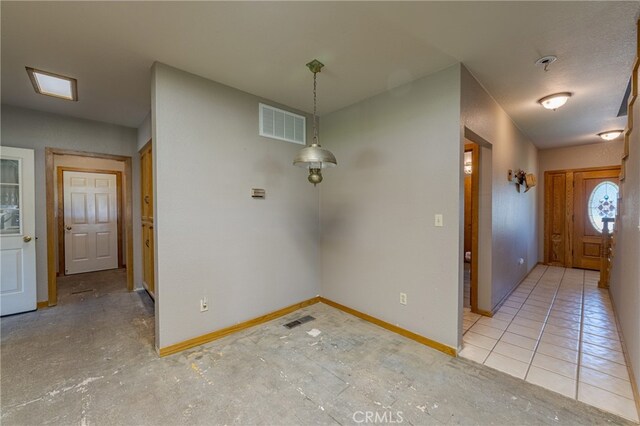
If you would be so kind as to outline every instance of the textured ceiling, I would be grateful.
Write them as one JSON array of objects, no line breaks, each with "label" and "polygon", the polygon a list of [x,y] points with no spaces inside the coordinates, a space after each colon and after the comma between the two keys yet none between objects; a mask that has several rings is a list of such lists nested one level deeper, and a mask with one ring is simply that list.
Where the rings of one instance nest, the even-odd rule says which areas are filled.
[{"label": "textured ceiling", "polygon": [[[539,148],[596,142],[598,131],[624,127],[624,118],[615,117],[627,84],[635,51],[635,26],[640,7],[638,2],[323,2],[1,2],[2,69],[2,102],[20,106],[136,127],[143,120],[150,108],[150,66],[156,60],[228,85],[309,112],[311,108],[311,76],[304,64],[315,57],[327,64],[319,78],[319,110],[322,115],[453,64],[463,62]],[[25,70],[26,65],[78,78],[79,100],[76,104],[34,94]],[[570,91],[575,94],[566,106],[554,112],[542,109],[535,100],[557,91]],[[533,64],[538,57],[552,53],[560,58],[546,73]]]}]

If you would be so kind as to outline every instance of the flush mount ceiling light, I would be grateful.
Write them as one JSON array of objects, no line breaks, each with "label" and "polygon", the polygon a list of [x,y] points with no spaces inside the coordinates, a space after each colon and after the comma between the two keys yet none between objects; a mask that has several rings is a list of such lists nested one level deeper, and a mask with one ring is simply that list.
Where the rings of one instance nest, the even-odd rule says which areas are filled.
[{"label": "flush mount ceiling light", "polygon": [[29,67],[25,67],[36,93],[57,98],[74,101],[78,101],[77,92],[77,81],[76,79]]},{"label": "flush mount ceiling light", "polygon": [[610,141],[615,139],[619,137],[623,132],[623,130],[612,130],[604,132],[603,132],[596,134],[601,138],[606,141]]},{"label": "flush mount ceiling light", "polygon": [[571,93],[567,92],[562,92],[543,97],[537,101],[545,108],[551,110],[555,110],[565,105],[568,100],[572,95]]},{"label": "flush mount ceiling light", "polygon": [[313,140],[311,145],[300,150],[295,157],[293,163],[296,166],[308,168],[309,172],[308,180],[315,185],[319,184],[323,179],[321,169],[336,166],[337,162],[335,156],[328,150],[321,147],[318,138],[317,119],[316,115],[317,109],[317,73],[319,73],[324,65],[316,59],[306,64],[313,74],[313,94],[314,98],[313,121]]}]

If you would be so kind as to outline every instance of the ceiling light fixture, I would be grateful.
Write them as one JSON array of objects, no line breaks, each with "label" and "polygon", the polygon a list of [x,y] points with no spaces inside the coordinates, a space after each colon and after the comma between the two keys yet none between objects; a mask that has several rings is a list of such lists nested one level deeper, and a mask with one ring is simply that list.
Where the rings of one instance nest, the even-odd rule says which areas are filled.
[{"label": "ceiling light fixture", "polygon": [[572,95],[570,92],[562,92],[543,97],[537,101],[545,108],[551,110],[555,110],[565,105],[568,100]]},{"label": "ceiling light fixture", "polygon": [[76,79],[29,67],[25,67],[35,91],[39,94],[45,95],[67,100],[76,101],[78,100],[77,91],[77,81]]},{"label": "ceiling light fixture", "polygon": [[296,166],[308,168],[309,172],[308,180],[315,185],[319,184],[323,179],[321,171],[322,168],[332,167],[337,165],[336,157],[330,151],[325,149],[320,146],[318,135],[317,120],[317,73],[319,73],[324,65],[316,59],[306,64],[313,74],[313,94],[314,98],[313,121],[313,140],[311,145],[300,150],[295,157],[293,163]]},{"label": "ceiling light fixture", "polygon": [[610,141],[615,139],[619,137],[623,132],[623,130],[609,130],[611,131],[607,131],[599,133],[597,135],[606,141]]}]

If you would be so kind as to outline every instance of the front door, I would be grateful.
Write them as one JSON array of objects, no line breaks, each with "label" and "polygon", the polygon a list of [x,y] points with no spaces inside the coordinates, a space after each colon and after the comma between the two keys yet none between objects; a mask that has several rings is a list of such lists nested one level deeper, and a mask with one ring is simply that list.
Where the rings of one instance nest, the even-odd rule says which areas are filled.
[{"label": "front door", "polygon": [[601,250],[603,224],[602,218],[615,218],[617,211],[619,175],[619,168],[606,170],[578,172],[574,174],[574,230],[573,266],[579,268],[600,270]]},{"label": "front door", "polygon": [[73,274],[118,268],[118,234],[117,180],[115,174],[63,171],[64,198],[65,274]]},{"label": "front door", "polygon": [[0,147],[0,315],[6,315],[35,310],[37,305],[36,290],[35,213],[34,172],[34,151],[30,149],[25,149],[6,147]]}]

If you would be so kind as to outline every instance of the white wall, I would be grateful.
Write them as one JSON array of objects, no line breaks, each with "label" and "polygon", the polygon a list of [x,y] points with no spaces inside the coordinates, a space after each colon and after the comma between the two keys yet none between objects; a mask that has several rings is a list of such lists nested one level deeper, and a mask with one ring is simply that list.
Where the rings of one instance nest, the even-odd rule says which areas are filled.
[{"label": "white wall", "polygon": [[[250,319],[316,296],[320,293],[319,278],[318,233],[319,190],[307,182],[305,171],[292,166],[292,160],[300,145],[258,136],[258,105],[260,98],[162,64],[155,64],[152,73],[152,116],[154,149],[155,201],[157,321],[156,345],[160,348]],[[255,200],[250,197],[250,188],[265,188],[266,200]],[[209,310],[202,314],[199,309],[199,301],[204,295],[209,299]]]},{"label": "white wall", "polygon": [[538,223],[540,224],[538,235],[538,248],[539,252],[538,256],[541,262],[544,261],[544,194],[545,190],[544,173],[547,171],[620,165],[623,149],[623,140],[613,141],[587,145],[582,145],[560,148],[539,150],[538,195]]},{"label": "white wall", "polygon": [[635,125],[630,140],[629,156],[626,162],[626,177],[621,186],[623,197],[622,213],[616,224],[616,241],[610,289],[614,301],[626,347],[634,374],[636,383],[640,385],[640,247],[640,106],[637,99],[633,111],[633,121]]},{"label": "white wall", "polygon": [[[492,239],[490,256],[483,249],[479,257],[479,268],[491,271],[491,287],[485,286],[479,288],[479,309],[490,311],[515,287],[538,262],[538,241],[537,237],[538,223],[536,211],[538,186],[525,193],[517,193],[514,184],[507,181],[508,170],[522,169],[530,173],[538,173],[538,159],[537,150],[528,137],[521,132],[502,108],[485,90],[463,65],[461,75],[461,109],[462,125],[481,137],[491,144],[492,192]],[[520,258],[524,259],[523,266],[518,263]],[[485,246],[486,241],[481,241],[480,245]],[[491,294],[485,294],[490,290]]]},{"label": "white wall", "polygon": [[135,226],[140,220],[140,206],[136,201],[140,199],[139,168],[136,146],[136,129],[110,124],[41,112],[2,104],[1,125],[1,144],[7,146],[35,149],[36,221],[37,288],[38,301],[48,300],[47,275],[46,226],[45,159],[44,148],[48,147],[127,156],[132,156],[133,178],[134,262],[134,277],[136,285],[141,285],[141,252],[139,227]]},{"label": "white wall", "polygon": [[[462,150],[460,136],[460,66],[455,66],[322,117],[321,143],[336,155],[339,167],[325,171],[321,190],[321,208],[322,296],[454,348],[458,347],[459,310],[462,305],[462,273],[459,258],[462,254],[461,226]],[[437,212],[444,214],[444,227],[434,227],[434,216]],[[407,293],[408,302],[406,306],[399,304],[399,292]]]}]

